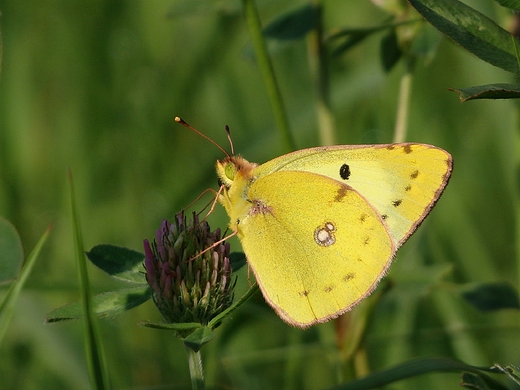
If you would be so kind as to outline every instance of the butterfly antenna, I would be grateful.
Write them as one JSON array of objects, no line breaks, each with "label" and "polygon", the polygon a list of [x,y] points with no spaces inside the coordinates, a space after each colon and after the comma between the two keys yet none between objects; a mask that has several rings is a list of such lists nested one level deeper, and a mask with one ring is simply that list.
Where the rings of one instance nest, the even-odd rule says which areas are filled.
[{"label": "butterfly antenna", "polygon": [[220,145],[213,140],[196,129],[190,125],[181,118],[177,116],[175,119],[176,122],[188,128],[207,140],[213,144],[219,149],[228,157],[230,157],[229,153],[224,150]]},{"label": "butterfly antenna", "polygon": [[231,152],[233,156],[234,154],[234,147],[230,133],[230,129],[228,125],[226,125],[225,128],[227,134],[228,140],[231,148]]},{"label": "butterfly antenna", "polygon": [[191,261],[195,259],[203,254],[219,245],[234,236],[238,234],[238,230],[234,231],[228,235],[219,240],[214,243],[209,247],[200,252],[187,260],[185,261]]}]

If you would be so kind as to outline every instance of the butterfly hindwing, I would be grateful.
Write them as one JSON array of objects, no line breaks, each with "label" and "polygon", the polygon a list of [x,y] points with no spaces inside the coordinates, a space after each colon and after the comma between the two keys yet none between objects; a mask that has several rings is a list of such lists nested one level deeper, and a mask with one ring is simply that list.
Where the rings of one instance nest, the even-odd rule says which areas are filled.
[{"label": "butterfly hindwing", "polygon": [[[325,321],[346,311],[371,292],[388,267],[394,252],[394,245],[378,214],[357,191],[344,184],[324,176],[308,172],[284,171],[269,174],[254,181],[247,194],[252,206],[248,214],[241,219],[238,225],[239,235],[250,265],[256,276],[264,295],[280,316],[293,325],[306,326]],[[280,185],[287,190],[280,192]]]}]

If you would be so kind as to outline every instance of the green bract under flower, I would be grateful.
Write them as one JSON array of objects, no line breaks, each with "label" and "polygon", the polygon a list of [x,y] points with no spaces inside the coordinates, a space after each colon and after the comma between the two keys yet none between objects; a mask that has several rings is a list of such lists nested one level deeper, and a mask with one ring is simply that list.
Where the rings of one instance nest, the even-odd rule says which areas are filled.
[{"label": "green bract under flower", "polygon": [[[152,244],[144,239],[146,278],[153,291],[154,301],[166,323],[181,323],[196,322],[206,325],[210,320],[230,306],[233,300],[233,290],[235,282],[230,279],[232,271],[229,258],[230,246],[226,243],[214,244],[220,241],[220,228],[211,233],[209,225],[206,221],[199,222],[197,215],[193,212],[193,218],[188,223],[183,212],[177,214],[174,224],[164,220]],[[202,255],[196,256],[205,250]]]}]

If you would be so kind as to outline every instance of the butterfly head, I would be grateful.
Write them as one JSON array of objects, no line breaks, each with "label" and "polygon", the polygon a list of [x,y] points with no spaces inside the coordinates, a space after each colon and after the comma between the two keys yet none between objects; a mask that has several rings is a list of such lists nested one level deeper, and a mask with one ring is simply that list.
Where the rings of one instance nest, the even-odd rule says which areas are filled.
[{"label": "butterfly head", "polygon": [[253,178],[252,171],[258,164],[251,163],[239,156],[230,156],[216,162],[216,170],[219,177],[219,183],[224,186],[226,190],[229,190],[233,183],[243,180],[248,181]]}]

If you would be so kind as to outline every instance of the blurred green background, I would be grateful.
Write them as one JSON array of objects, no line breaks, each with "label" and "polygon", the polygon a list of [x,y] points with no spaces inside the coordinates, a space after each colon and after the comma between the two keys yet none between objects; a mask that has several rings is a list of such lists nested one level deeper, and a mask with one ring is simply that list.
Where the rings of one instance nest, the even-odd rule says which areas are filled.
[{"label": "blurred green background", "polygon": [[[80,298],[74,257],[66,173],[70,167],[74,175],[85,247],[108,243],[142,251],[142,240],[153,237],[163,218],[170,218],[207,188],[218,188],[213,162],[223,154],[211,144],[173,121],[177,114],[228,150],[224,126],[229,124],[236,152],[259,164],[284,153],[253,52],[240,1],[155,0],[41,1],[4,0],[0,2],[3,60],[0,81],[0,214],[11,221],[19,231],[27,253],[51,222],[55,227],[22,295],[10,327],[0,347],[0,389],[89,388],[82,336],[83,326],[79,321],[44,326],[46,312]],[[435,144],[451,152],[456,165],[448,188],[429,218],[398,254],[388,278],[392,286],[379,301],[369,323],[362,350],[372,372],[420,356],[448,356],[476,365],[519,364],[519,314],[510,310],[482,314],[462,300],[456,292],[456,283],[505,281],[519,287],[518,187],[518,106],[512,101],[476,101],[460,104],[457,95],[447,89],[514,80],[510,74],[482,62],[439,35],[439,48],[430,61],[419,60],[414,74],[407,140]],[[301,331],[283,323],[258,294],[216,330],[217,337],[202,350],[208,384],[214,388],[325,388],[338,383],[338,372],[342,371],[332,322]],[[330,58],[330,95],[339,144],[391,143],[403,66],[402,62],[386,74],[380,65],[379,50],[382,34],[376,34],[343,55]],[[151,302],[115,318],[100,321],[113,388],[190,388],[188,365],[181,342],[167,332],[136,326],[139,320],[159,321],[159,313]],[[316,104],[306,39],[273,46],[272,58],[298,149],[318,145]],[[322,1],[325,31],[343,27],[366,27],[382,23],[389,15],[369,1]],[[264,24],[306,2],[265,0],[256,2]],[[458,374],[438,374],[401,383],[394,388],[437,388],[458,383]],[[469,2],[505,28],[513,16],[489,0]],[[90,266],[91,282],[96,293],[123,286]],[[228,218],[220,207],[208,218],[212,227],[226,227]],[[247,269],[238,272],[237,297],[248,287]]]}]

